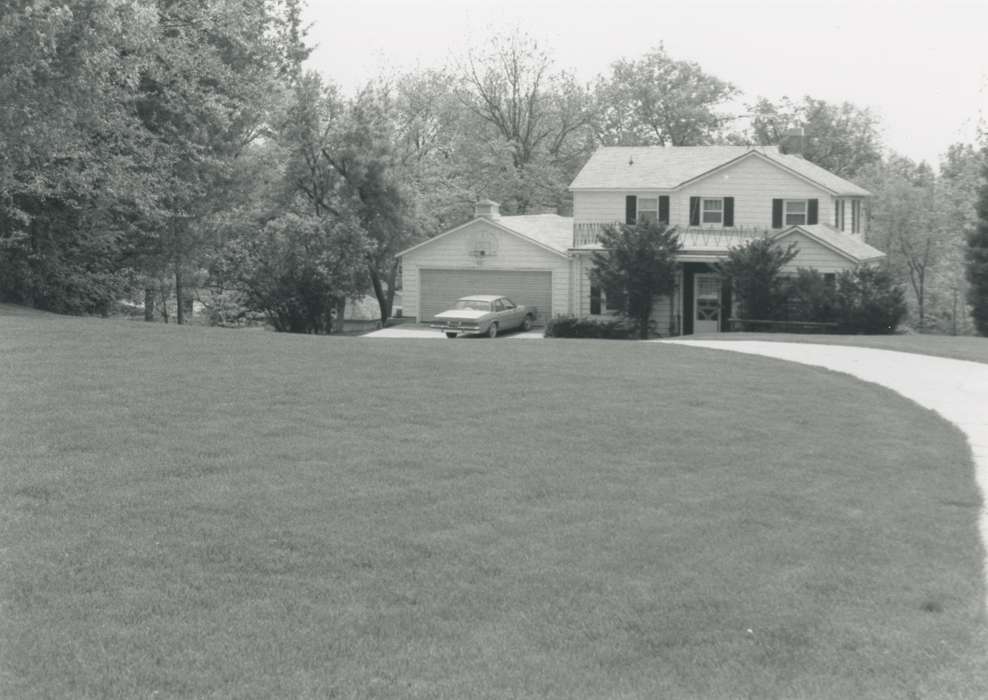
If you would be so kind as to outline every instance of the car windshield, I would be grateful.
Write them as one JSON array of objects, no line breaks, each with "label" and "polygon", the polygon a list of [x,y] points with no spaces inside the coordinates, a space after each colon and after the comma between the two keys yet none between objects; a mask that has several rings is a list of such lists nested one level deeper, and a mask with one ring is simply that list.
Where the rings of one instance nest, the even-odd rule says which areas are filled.
[{"label": "car windshield", "polygon": [[491,307],[491,303],[488,301],[469,299],[462,299],[457,301],[454,308],[458,310],[463,309],[467,309],[483,311],[490,311]]}]

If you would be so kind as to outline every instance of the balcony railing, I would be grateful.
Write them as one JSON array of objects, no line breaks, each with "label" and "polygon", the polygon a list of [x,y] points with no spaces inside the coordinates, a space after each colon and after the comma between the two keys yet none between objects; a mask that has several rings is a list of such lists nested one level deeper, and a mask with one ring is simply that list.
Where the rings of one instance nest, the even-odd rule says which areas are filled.
[{"label": "balcony railing", "polygon": [[[766,227],[740,226],[727,228],[676,227],[684,250],[699,249],[723,249],[765,236],[772,232]],[[622,222],[579,222],[573,224],[573,248],[595,247],[599,243],[600,235],[605,227],[618,225]]]}]

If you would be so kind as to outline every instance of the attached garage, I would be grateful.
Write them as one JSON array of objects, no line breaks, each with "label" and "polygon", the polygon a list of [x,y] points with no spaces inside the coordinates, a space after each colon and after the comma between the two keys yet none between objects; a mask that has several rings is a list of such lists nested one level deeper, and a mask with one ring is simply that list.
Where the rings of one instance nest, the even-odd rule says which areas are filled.
[{"label": "attached garage", "polygon": [[552,273],[548,271],[521,271],[466,269],[461,270],[441,269],[420,269],[420,321],[427,321],[440,312],[450,308],[457,299],[473,294],[493,294],[506,296],[519,305],[534,306],[538,313],[536,323],[543,323],[547,315],[552,313]]},{"label": "attached garage", "polygon": [[[478,294],[504,295],[517,304],[531,305],[537,309],[537,324],[560,314],[569,313],[571,267],[568,249],[572,244],[572,219],[551,214],[500,217],[493,203],[481,202],[478,206],[478,218],[400,253],[402,271],[403,313],[425,323],[463,297]],[[493,205],[494,211],[479,211],[484,204]]]}]

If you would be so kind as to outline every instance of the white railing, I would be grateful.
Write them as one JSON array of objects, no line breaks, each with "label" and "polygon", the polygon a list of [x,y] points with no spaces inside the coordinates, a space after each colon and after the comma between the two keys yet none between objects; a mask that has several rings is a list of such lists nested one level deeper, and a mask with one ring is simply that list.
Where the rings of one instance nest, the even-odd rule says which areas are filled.
[{"label": "white railing", "polygon": [[[738,226],[729,228],[677,227],[684,250],[699,248],[714,248],[723,249],[771,234],[770,229],[764,227]],[[573,225],[573,248],[592,247],[599,243],[600,235],[605,227],[619,225],[621,222],[578,222]]]}]

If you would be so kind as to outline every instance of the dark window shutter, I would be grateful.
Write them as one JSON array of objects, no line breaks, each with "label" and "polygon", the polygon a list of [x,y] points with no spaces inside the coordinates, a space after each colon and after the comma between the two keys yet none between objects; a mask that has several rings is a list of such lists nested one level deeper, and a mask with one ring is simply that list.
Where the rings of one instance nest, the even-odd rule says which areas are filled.
[{"label": "dark window shutter", "polygon": [[834,201],[834,224],[835,228],[839,228],[839,210],[840,200],[836,199]]},{"label": "dark window shutter", "polygon": [[723,227],[734,227],[734,197],[725,197],[723,200]]},{"label": "dark window shutter", "polygon": [[782,228],[783,224],[783,199],[772,199],[772,228]]},{"label": "dark window shutter", "polygon": [[817,199],[808,199],[808,208],[807,221],[808,225],[813,225],[818,224],[819,200]]},{"label": "dark window shutter", "polygon": [[689,226],[700,226],[700,197],[690,197],[690,203]]},{"label": "dark window shutter", "polygon": [[628,195],[626,198],[626,218],[625,223],[629,225],[633,225],[636,223],[637,211],[637,197],[634,195]]},{"label": "dark window shutter", "polygon": [[659,221],[666,224],[670,224],[670,201],[669,196],[664,195],[660,195],[659,200],[659,208],[658,217]]}]

